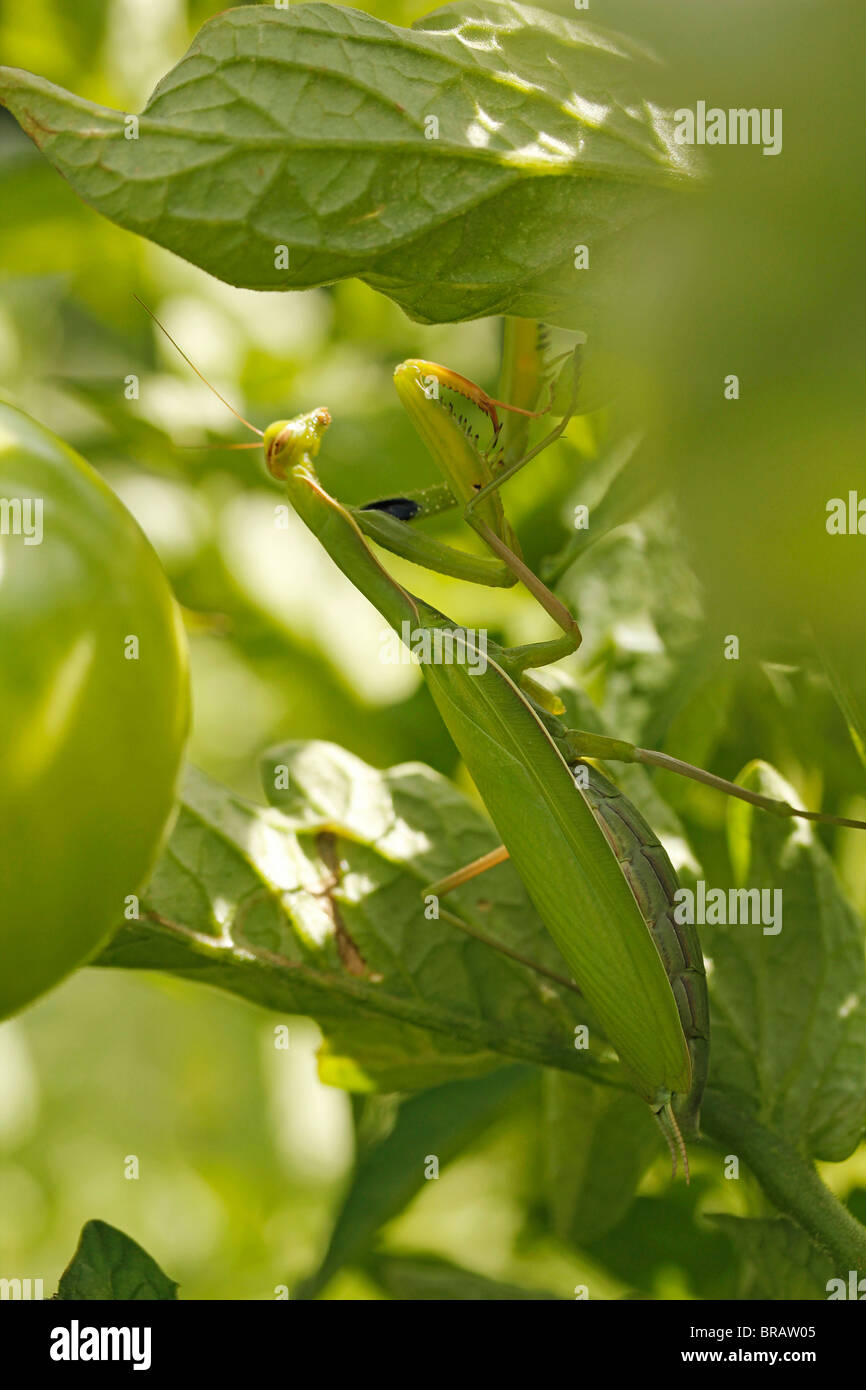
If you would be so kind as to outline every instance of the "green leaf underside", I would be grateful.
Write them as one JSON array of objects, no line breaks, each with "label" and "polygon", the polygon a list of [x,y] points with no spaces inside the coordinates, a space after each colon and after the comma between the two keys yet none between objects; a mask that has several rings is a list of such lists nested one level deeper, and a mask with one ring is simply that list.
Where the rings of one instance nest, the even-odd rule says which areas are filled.
[{"label": "green leaf underside", "polygon": [[[705,956],[712,960],[709,977],[712,1011],[712,1047],[709,1085],[726,1091],[768,1127],[814,1158],[840,1162],[857,1147],[866,1122],[866,1089],[863,1060],[866,1049],[866,970],[861,922],[843,895],[827,855],[806,824],[782,821],[734,801],[728,811],[731,856],[744,886],[781,891],[782,931],[765,935],[761,925],[700,926]],[[795,792],[766,764],[753,764],[739,780],[764,794],[796,802]]]},{"label": "green leaf underside", "polygon": [[531,1067],[502,1067],[489,1076],[448,1083],[409,1097],[400,1104],[392,1127],[385,1137],[361,1154],[334,1224],[327,1248],[316,1271],[293,1292],[294,1298],[309,1299],[317,1297],[342,1267],[364,1260],[374,1245],[380,1228],[399,1214],[426,1184],[426,1154],[437,1157],[440,1173],[478,1135],[484,1132],[537,1083],[538,1072]]},{"label": "green leaf underside", "polygon": [[853,743],[861,762],[866,768],[866,677],[863,672],[860,646],[856,643],[849,644],[847,649],[840,644],[822,635],[817,644],[831,689],[847,726]]},{"label": "green leaf underside", "polygon": [[[246,802],[191,771],[178,821],[143,902],[139,921],[125,923],[97,964],[164,970],[226,989],[272,1009],[314,1017],[326,1037],[320,1066],[324,1079],[351,1089],[412,1089],[487,1071],[508,1059],[531,1061],[624,1084],[619,1067],[603,1054],[574,1049],[574,1027],[587,1018],[577,995],[466,935],[447,921],[426,920],[421,887],[496,846],[496,835],[481,813],[443,777],[414,763],[380,773],[333,744],[301,743],[279,747],[263,759],[264,781],[273,789],[276,769],[286,769],[289,791],[270,794],[282,800],[283,812]],[[507,863],[452,894],[447,905],[479,930],[568,979],[568,970]]]},{"label": "green leaf underside", "polygon": [[731,1215],[712,1213],[709,1218],[715,1226],[730,1237],[743,1261],[745,1285],[742,1296],[749,1299],[788,1300],[827,1300],[827,1281],[833,1276],[832,1261],[824,1252],[819,1251],[800,1228],[788,1220],[742,1218]]},{"label": "green leaf underside", "polygon": [[[454,928],[424,917],[421,887],[493,847],[497,838],[478,809],[441,776],[414,763],[380,773],[332,744],[283,745],[263,758],[264,781],[273,789],[276,770],[285,769],[289,790],[270,793],[283,809],[256,807],[190,772],[180,817],[141,908],[141,921],[125,923],[98,964],[164,970],[228,990],[272,1009],[315,1017],[326,1036],[320,1063],[323,1079],[351,1089],[411,1090],[484,1073],[509,1060],[522,1060],[622,1085],[621,1069],[602,1054],[574,1050],[574,1026],[586,1017],[580,998]],[[749,886],[783,890],[783,930],[775,937],[749,925],[699,928],[711,969],[712,1083],[810,1156],[836,1161],[850,1154],[862,1132],[866,1105],[861,1073],[866,1031],[862,930],[837,884],[826,855],[805,826],[775,820],[738,802],[731,805],[734,856]],[[458,890],[448,905],[481,932],[562,975],[569,973],[507,863]],[[570,1171],[574,1186],[556,1219],[573,1230],[583,1223],[579,1165]],[[750,779],[774,795],[793,794],[766,768]]]},{"label": "green leaf underside", "polygon": [[533,1289],[496,1280],[436,1257],[420,1255],[377,1255],[371,1257],[365,1266],[366,1270],[391,1297],[403,1301],[431,1300],[490,1301],[518,1301],[529,1300],[562,1301],[562,1296],[548,1291]]},{"label": "green leaf underside", "polygon": [[102,1221],[93,1220],[85,1223],[75,1254],[61,1277],[56,1298],[62,1301],[99,1300],[138,1301],[176,1300],[178,1285],[165,1275],[153,1259],[134,1241],[122,1232]]},{"label": "green leaf underside", "polygon": [[[805,823],[779,820],[733,799],[728,806],[732,859],[739,865],[738,886],[782,891],[783,926],[779,935],[764,935],[761,925],[697,925],[708,969],[711,1016],[711,1085],[745,1105],[761,1122],[813,1157],[837,1162],[854,1151],[866,1122],[866,1090],[863,1061],[866,1050],[866,973],[861,922],[844,895],[827,854]],[[610,765],[608,769],[666,842],[675,862],[697,877],[703,872],[689,854],[681,825],[657,792],[666,782],[649,783],[643,768]],[[795,792],[767,764],[756,764],[739,780],[761,793],[797,803]],[[569,707],[566,722],[595,732],[608,732],[586,698],[564,684],[556,688]]]},{"label": "green leaf underside", "polygon": [[[98,107],[20,69],[0,69],[0,98],[75,190],[107,218],[168,248],[233,285],[261,289],[305,288],[356,275],[394,299],[416,320],[445,321],[506,312],[587,327],[617,265],[620,239],[696,178],[689,152],[674,142],[672,121],[644,93],[646,56],[622,37],[518,4],[478,4],[438,11],[407,31],[357,11],[321,4],[296,5],[285,11],[262,5],[230,9],[204,25],[184,59],[161,80],[141,115],[134,140],[125,114]],[[592,274],[574,271],[574,245],[592,246]],[[277,247],[288,247],[289,268],[281,266]]]},{"label": "green leaf underside", "polygon": [[554,1229],[561,1240],[585,1248],[619,1224],[632,1202],[644,1171],[661,1151],[661,1138],[648,1110],[638,1096],[599,1088],[580,1078],[547,1071],[543,1082],[545,1191]]}]

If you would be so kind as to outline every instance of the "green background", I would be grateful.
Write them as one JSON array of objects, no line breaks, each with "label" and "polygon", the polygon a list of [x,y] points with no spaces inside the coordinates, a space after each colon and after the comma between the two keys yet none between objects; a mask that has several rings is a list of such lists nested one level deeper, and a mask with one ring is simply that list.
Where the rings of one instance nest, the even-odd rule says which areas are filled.
[{"label": "green background", "polygon": [[[0,118],[0,378],[3,394],[68,440],[104,473],[150,535],[190,616],[194,705],[191,760],[235,790],[259,799],[256,755],[280,738],[331,738],[380,768],[417,758],[468,785],[413,667],[376,662],[380,623],[299,527],[278,555],[260,547],[261,521],[277,500],[257,455],[177,447],[244,437],[226,412],[162,340],[131,295],[138,293],[163,319],[199,366],[257,425],[326,403],[336,418],[320,463],[325,485],[351,503],[432,480],[432,469],[395,399],[390,372],[407,355],[442,361],[495,388],[500,328],[493,320],[434,328],[413,326],[392,303],[355,282],[286,296],[237,291],[103,220],[77,199],[4,112]],[[89,1217],[117,1224],[150,1251],[188,1298],[272,1298],[316,1267],[359,1143],[387,1121],[389,1099],[361,1102],[316,1080],[317,1029],[178,980],[88,969],[0,1031],[0,1276],[41,1277],[52,1291]],[[621,735],[651,741],[660,728],[669,749],[731,777],[756,753],[776,763],[806,799],[863,815],[862,770],[824,682],[768,645],[720,677],[702,647],[701,591],[664,507],[628,525],[571,574],[565,593],[578,606],[587,641],[571,667]],[[769,1214],[756,1188],[720,1178],[717,1158],[696,1154],[697,1189],[672,1188],[660,1147],[627,1222],[602,1240],[570,1238],[566,1221],[551,1219],[550,1149],[542,1140],[546,1107],[563,1103],[548,1082],[522,1088],[485,1131],[383,1231],[385,1249],[430,1251],[480,1274],[570,1296],[575,1285],[590,1283],[593,1296],[734,1297],[757,1288],[729,1235],[703,1213]],[[30,69],[96,102],[135,111],[218,4],[157,0],[0,0],[0,62]],[[573,422],[565,441],[512,489],[509,508],[531,563],[565,544],[573,502],[597,500],[622,422],[604,410]],[[517,593],[477,592],[427,577],[420,592],[453,616],[516,642],[547,634],[531,601]],[[724,881],[724,807],[703,789],[664,785],[664,792],[686,821],[712,882]],[[730,287],[723,267],[696,318],[674,321],[685,344],[731,331],[722,314]],[[866,864],[852,832],[826,839],[854,904],[866,906]],[[825,1170],[833,1189],[866,1212],[866,1149]],[[385,1296],[371,1272],[341,1271],[325,1290],[333,1298]],[[796,282],[804,325],[827,290],[818,273]],[[720,486],[712,465],[685,505],[712,508]],[[591,20],[626,26],[636,7],[596,3]],[[409,24],[425,6],[374,4],[370,13]],[[647,267],[647,323],[668,268]],[[847,432],[831,392],[821,418]],[[825,328],[847,323],[849,310],[836,298]],[[274,1026],[288,1024],[291,1048],[274,1048]],[[694,61],[699,32],[681,46],[682,63]],[[697,413],[686,420],[686,439],[702,440]],[[717,603],[716,565],[710,556],[708,602]],[[125,379],[139,378],[139,401],[124,399]],[[661,391],[662,427],[677,414]],[[835,448],[831,435],[813,441],[818,454]],[[625,1122],[618,1149],[635,1142]],[[139,1177],[124,1176],[134,1155]]]}]

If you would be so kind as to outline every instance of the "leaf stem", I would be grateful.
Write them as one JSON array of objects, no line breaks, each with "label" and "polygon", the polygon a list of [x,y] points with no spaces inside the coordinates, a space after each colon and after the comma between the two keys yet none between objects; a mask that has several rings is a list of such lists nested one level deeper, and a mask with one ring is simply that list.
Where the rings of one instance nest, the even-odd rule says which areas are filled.
[{"label": "leaf stem", "polygon": [[708,1138],[743,1159],[777,1209],[797,1222],[816,1244],[829,1253],[836,1263],[836,1272],[844,1278],[850,1269],[866,1275],[866,1230],[822,1182],[814,1166],[784,1139],[771,1132],[717,1091],[707,1090],[702,1107],[702,1127]]}]

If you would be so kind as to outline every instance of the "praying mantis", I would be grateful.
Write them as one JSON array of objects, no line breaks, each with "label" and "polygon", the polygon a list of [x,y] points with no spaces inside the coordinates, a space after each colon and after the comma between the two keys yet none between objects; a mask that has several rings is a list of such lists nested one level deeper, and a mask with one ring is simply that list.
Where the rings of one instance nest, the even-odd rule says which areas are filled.
[{"label": "praying mantis", "polygon": [[[437,898],[509,856],[601,1031],[662,1129],[676,1173],[678,1153],[688,1181],[686,1138],[696,1138],[709,1055],[709,1013],[703,957],[695,928],[674,921],[675,872],[662,846],[634,805],[587,760],[635,762],[675,771],[777,814],[866,828],[866,824],[793,807],[738,786],[663,753],[565,727],[561,702],[530,673],[577,650],[581,630],[571,612],[525,563],[502,506],[501,487],[563,432],[576,407],[579,379],[576,357],[570,401],[559,423],[534,448],[526,449],[528,421],[547,412],[534,409],[543,361],[528,328],[517,326],[509,339],[522,405],[497,401],[468,379],[435,363],[411,359],[395,369],[397,393],[443,475],[441,485],[352,508],[326,493],[314,466],[332,417],[325,407],[259,429],[237,416],[261,438],[267,470],[284,488],[295,511],[343,572],[398,634],[447,636],[459,659],[421,662],[431,695],[503,842],[503,847],[423,891]],[[422,567],[483,585],[506,586],[521,581],[561,630],[558,637],[510,649],[489,641],[479,652],[478,638],[399,584],[389,573],[370,543]],[[415,528],[425,517],[457,506],[490,553],[478,556],[439,542]],[[493,440],[487,450],[457,413],[450,398],[471,402],[488,420]],[[516,418],[517,427],[506,433],[500,411]]]}]

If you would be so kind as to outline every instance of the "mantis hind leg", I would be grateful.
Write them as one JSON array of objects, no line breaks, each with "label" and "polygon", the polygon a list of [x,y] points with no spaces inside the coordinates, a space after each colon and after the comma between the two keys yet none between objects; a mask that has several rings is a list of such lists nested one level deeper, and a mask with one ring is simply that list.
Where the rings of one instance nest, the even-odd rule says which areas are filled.
[{"label": "mantis hind leg", "polygon": [[767,811],[781,818],[793,817],[819,823],[866,830],[866,822],[825,813],[800,809],[782,800],[765,796],[658,750],[645,749],[632,744],[605,736],[576,730],[568,730],[561,746],[568,761],[578,761],[586,758],[642,764],[675,773]]},{"label": "mantis hind leg", "polygon": [[442,896],[508,859],[510,854],[503,845],[464,866],[447,877],[425,886],[422,893]]},{"label": "mantis hind leg", "polygon": [[[476,929],[459,916],[437,905],[439,917],[455,926],[465,934],[540,975],[577,994],[582,993],[574,982],[526,957],[499,941]],[[422,895],[425,899],[443,896],[508,859],[509,854],[504,844],[444,878],[422,888]]]}]

